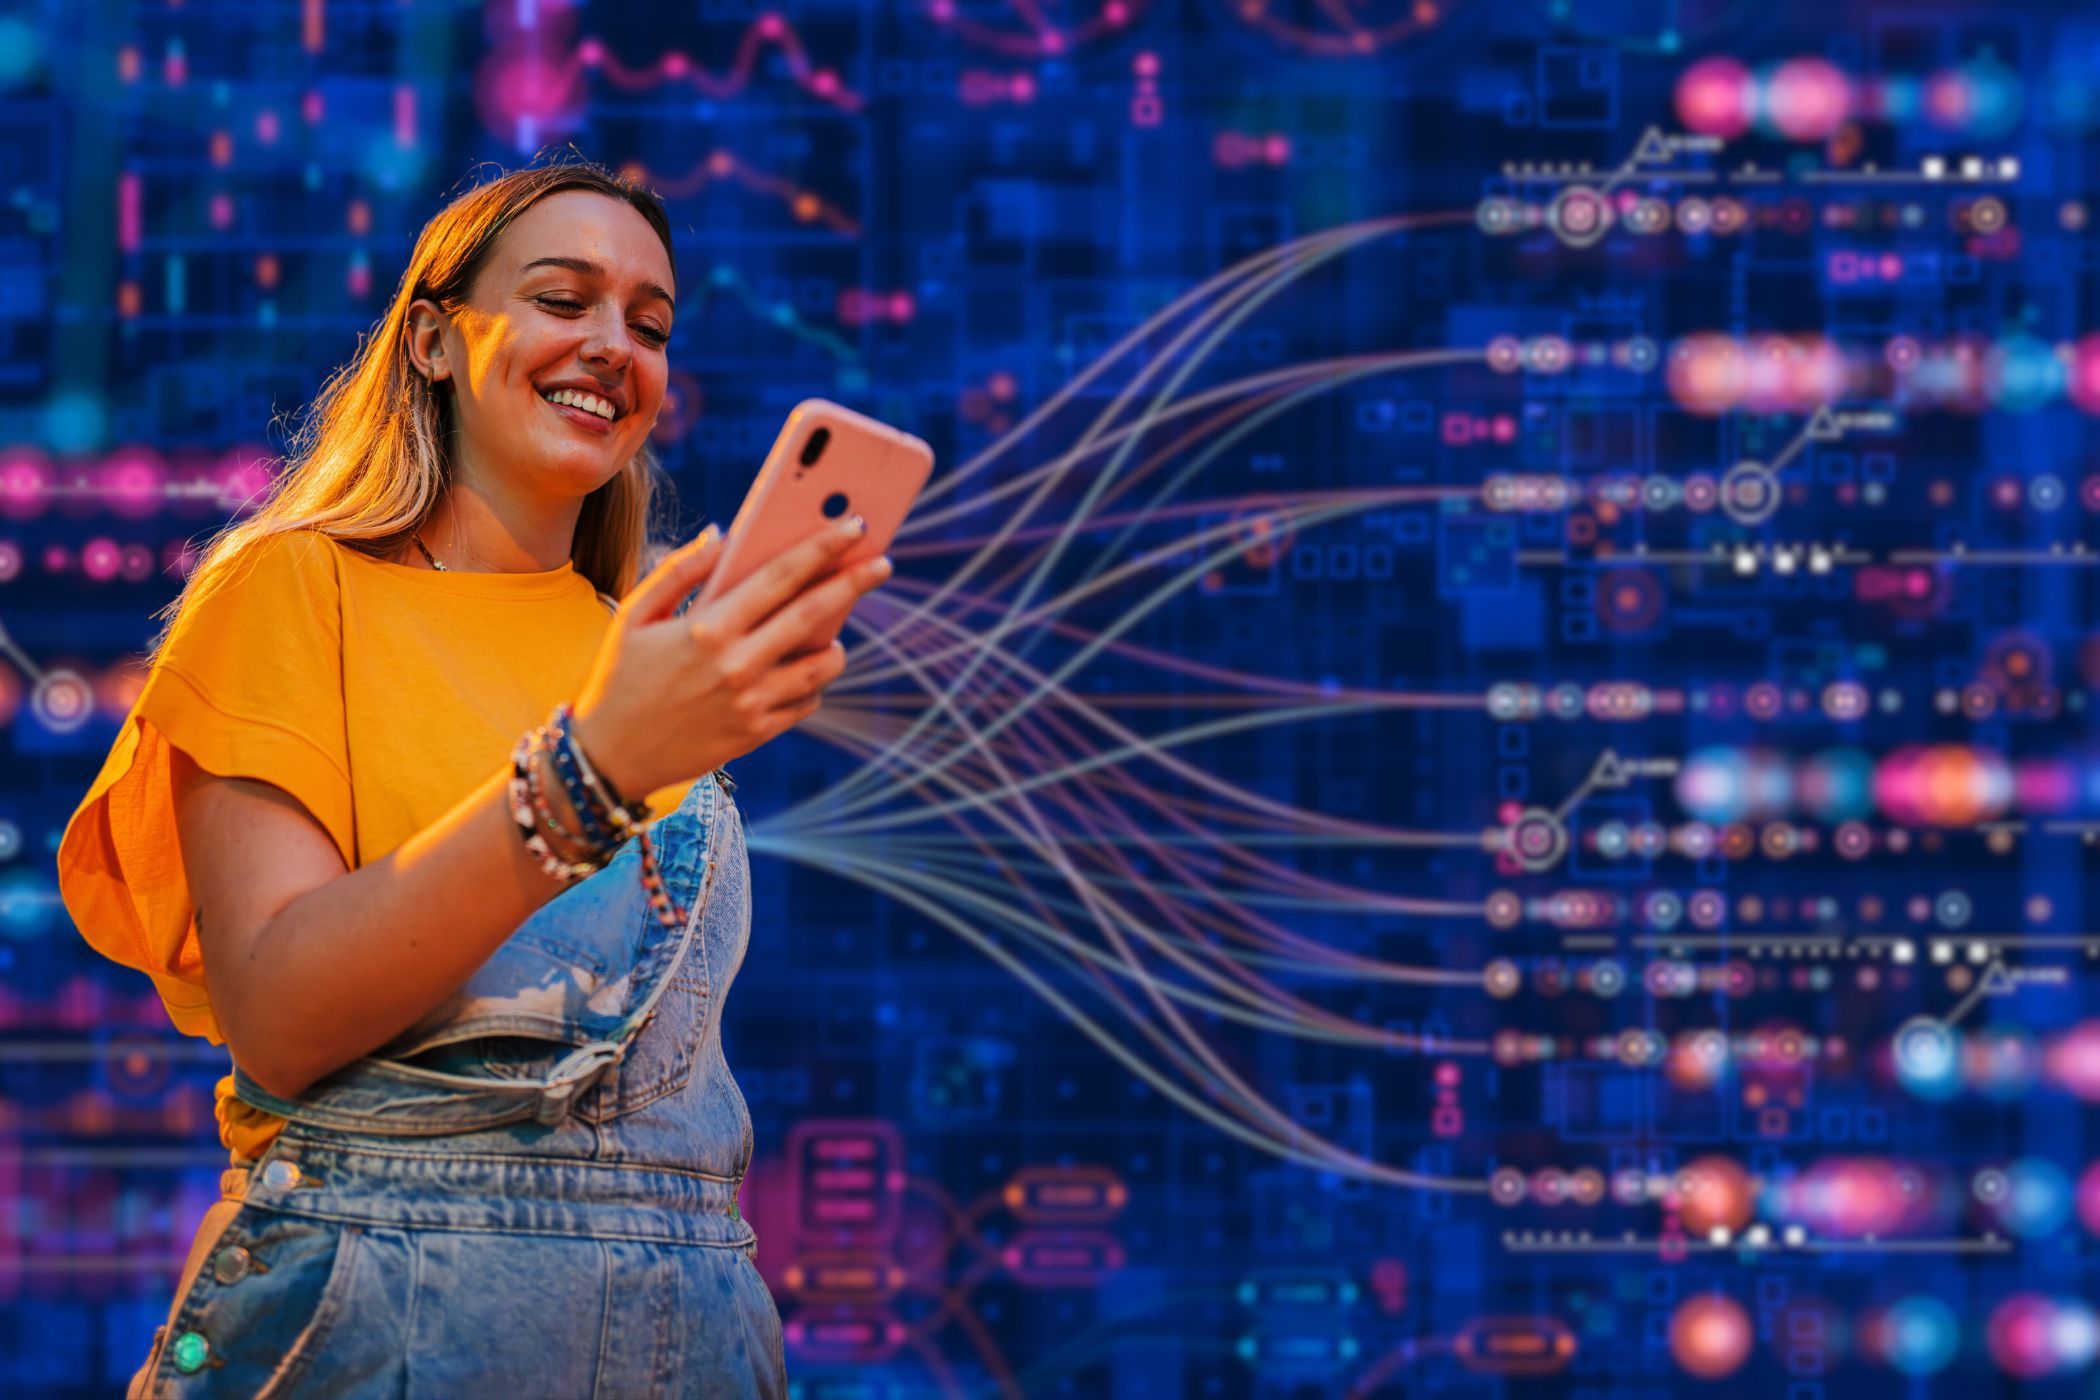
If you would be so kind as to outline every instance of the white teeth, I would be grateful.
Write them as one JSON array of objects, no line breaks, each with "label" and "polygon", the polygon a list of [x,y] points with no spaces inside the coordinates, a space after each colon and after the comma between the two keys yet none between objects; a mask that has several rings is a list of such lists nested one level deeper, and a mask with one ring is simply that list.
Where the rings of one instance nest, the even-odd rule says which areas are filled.
[{"label": "white teeth", "polygon": [[608,420],[613,419],[616,415],[612,405],[608,401],[585,392],[567,389],[560,389],[542,394],[549,402],[574,406]]}]

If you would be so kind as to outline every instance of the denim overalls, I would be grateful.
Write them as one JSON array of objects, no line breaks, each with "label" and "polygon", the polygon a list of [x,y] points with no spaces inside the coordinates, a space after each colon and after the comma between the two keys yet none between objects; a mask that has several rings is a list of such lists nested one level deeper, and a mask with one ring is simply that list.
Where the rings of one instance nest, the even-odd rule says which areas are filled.
[{"label": "denim overalls", "polygon": [[744,956],[751,920],[744,832],[721,775],[708,776],[651,829],[666,886],[690,917],[670,932],[647,906],[633,841],[605,869],[561,893],[520,926],[454,998],[387,1046],[322,1081],[296,1102],[274,1098],[236,1069],[238,1096],[290,1121],[257,1162],[226,1172],[228,1222],[215,1240],[198,1239],[190,1281],[133,1385],[132,1396],[498,1396],[502,1397],[785,1396],[780,1316],[754,1264],[756,1237],[737,1209],[737,1190],[753,1153],[750,1116],[720,1049],[721,1004]]}]

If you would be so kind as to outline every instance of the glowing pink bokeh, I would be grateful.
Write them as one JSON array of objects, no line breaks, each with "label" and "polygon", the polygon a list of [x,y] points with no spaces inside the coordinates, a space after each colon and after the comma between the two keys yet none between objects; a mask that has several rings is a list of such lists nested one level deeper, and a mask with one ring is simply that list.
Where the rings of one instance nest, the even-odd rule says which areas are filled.
[{"label": "glowing pink bokeh", "polygon": [[1693,133],[1729,138],[1739,136],[1749,128],[1757,113],[1757,87],[1748,69],[1732,57],[1714,56],[1694,64],[1680,76],[1675,95],[1676,109],[1686,128]]}]

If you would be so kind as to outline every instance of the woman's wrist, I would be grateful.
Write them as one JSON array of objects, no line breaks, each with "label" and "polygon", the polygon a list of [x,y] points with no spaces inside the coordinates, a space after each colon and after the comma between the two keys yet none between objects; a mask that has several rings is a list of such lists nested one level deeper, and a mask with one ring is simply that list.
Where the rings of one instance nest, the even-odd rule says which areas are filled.
[{"label": "woman's wrist", "polygon": [[[688,915],[666,883],[648,832],[649,811],[645,804],[622,799],[585,756],[572,709],[566,702],[556,705],[547,723],[521,736],[514,750],[508,798],[514,822],[541,871],[567,885],[602,870],[631,839],[639,853],[638,874],[650,910],[667,929],[679,929]],[[576,859],[555,848],[557,843],[584,853]],[[553,789],[562,792],[562,814],[556,811]]]},{"label": "woman's wrist", "polygon": [[626,800],[640,800],[658,785],[648,781],[648,777],[631,758],[621,753],[593,722],[599,717],[594,714],[572,714],[569,724],[571,738],[598,776]]},{"label": "woman's wrist", "polygon": [[571,802],[554,766],[552,756],[543,748],[535,748],[530,760],[534,766],[533,776],[547,803],[548,815],[552,820],[549,836],[551,842],[567,860],[586,861],[592,853],[576,834],[582,830],[581,818]]}]

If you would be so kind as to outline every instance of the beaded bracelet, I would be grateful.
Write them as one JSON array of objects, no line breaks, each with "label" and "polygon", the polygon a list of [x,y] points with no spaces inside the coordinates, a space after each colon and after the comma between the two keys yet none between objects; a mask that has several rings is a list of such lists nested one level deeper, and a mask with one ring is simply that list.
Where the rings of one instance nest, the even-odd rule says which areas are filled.
[{"label": "beaded bracelet", "polygon": [[[541,830],[547,834],[550,846],[557,846],[570,853],[568,858],[575,861],[597,861],[602,865],[601,852],[584,845],[561,821],[548,798],[546,787],[539,766],[528,766],[529,796]],[[544,731],[534,731],[528,736],[535,754],[545,751]]]},{"label": "beaded bracelet", "polygon": [[662,877],[649,835],[645,831],[639,834],[638,841],[641,858],[641,882],[652,910],[665,928],[675,932],[686,923],[687,913],[670,894]]},{"label": "beaded bracelet", "polygon": [[[623,838],[638,834],[650,817],[646,801],[627,802],[621,799],[608,782],[600,777],[579,744],[575,742],[571,727],[572,709],[565,701],[555,707],[548,726],[558,768],[567,784],[572,767],[590,798],[594,816],[608,824]],[[570,792],[573,801],[576,794],[572,786]]]},{"label": "beaded bracelet", "polygon": [[536,732],[520,737],[512,752],[512,774],[508,789],[511,814],[524,839],[524,844],[544,872],[566,884],[575,882],[595,872],[605,862],[571,861],[553,851],[539,828],[533,790],[535,783],[531,762],[536,746]]},{"label": "beaded bracelet", "polygon": [[[522,736],[513,751],[509,793],[512,816],[542,871],[568,885],[601,869],[631,834],[638,843],[641,883],[652,911],[665,928],[676,931],[686,922],[687,913],[669,893],[647,829],[648,808],[645,803],[623,803],[596,774],[569,730],[570,706],[558,705],[547,724]],[[531,758],[544,748],[584,831],[569,831],[556,817]],[[573,861],[553,850],[541,826],[587,856]]]},{"label": "beaded bracelet", "polygon": [[558,705],[542,731],[546,737],[546,746],[573,810],[581,824],[584,843],[594,849],[617,843],[608,821],[608,813],[583,784],[577,757],[577,748],[569,739],[564,706]]}]

